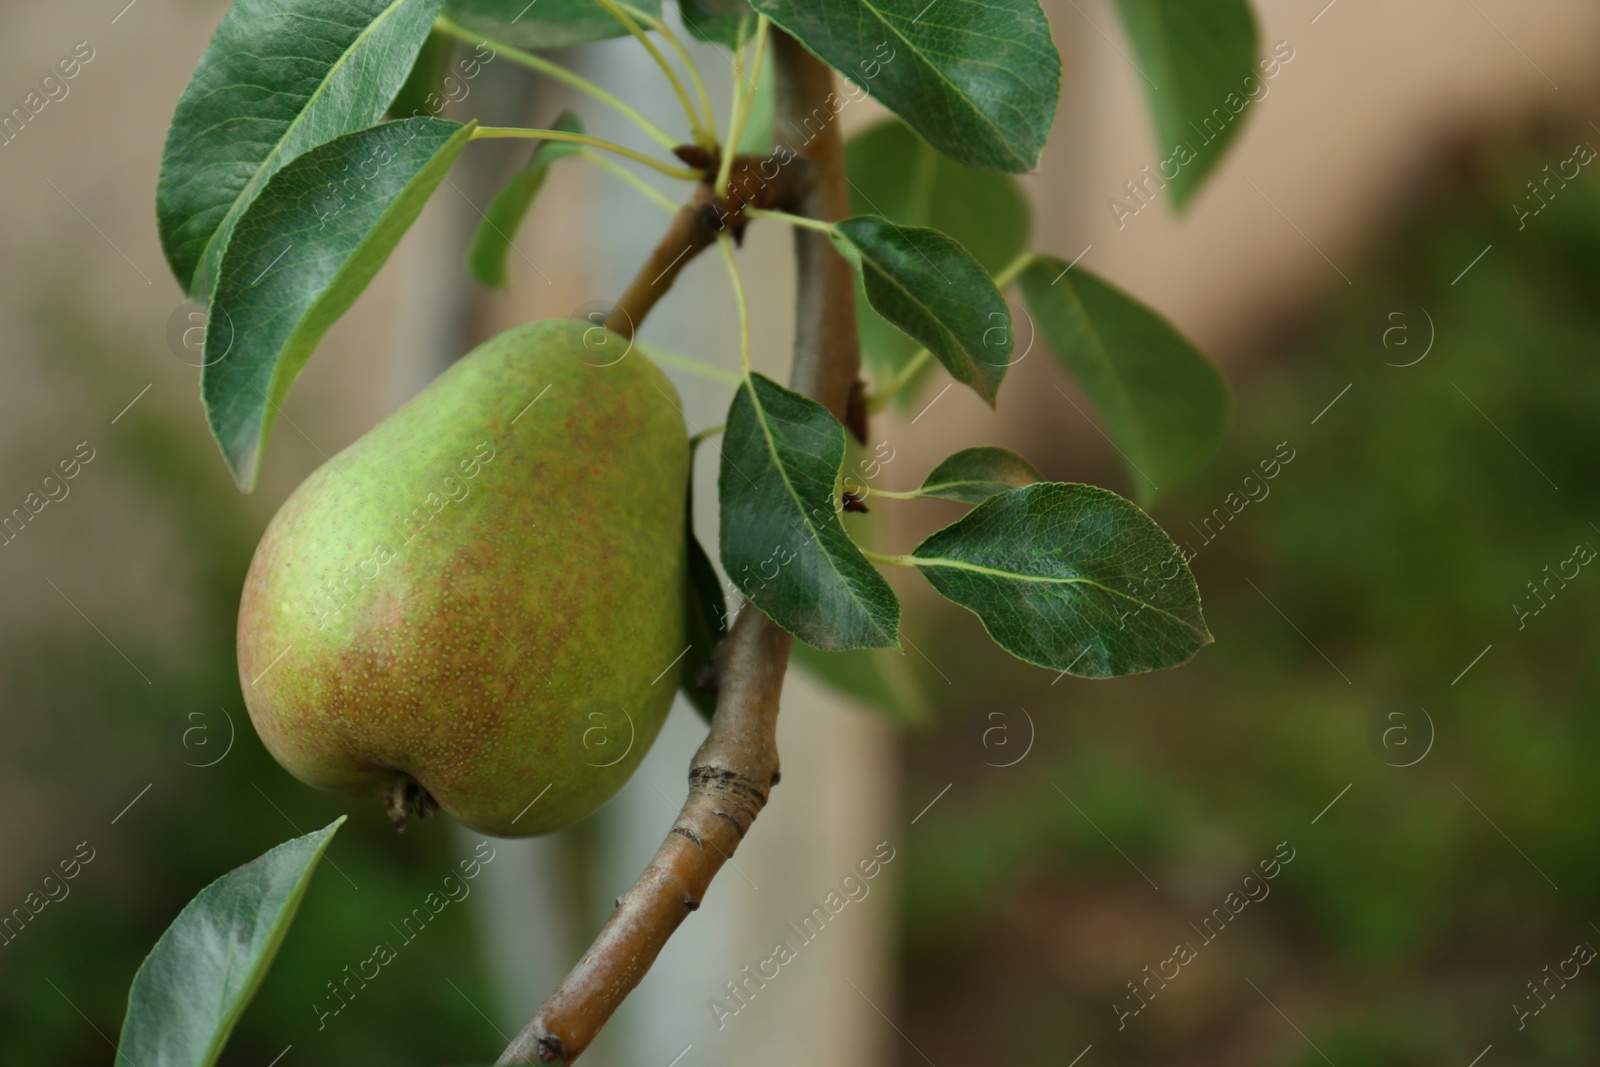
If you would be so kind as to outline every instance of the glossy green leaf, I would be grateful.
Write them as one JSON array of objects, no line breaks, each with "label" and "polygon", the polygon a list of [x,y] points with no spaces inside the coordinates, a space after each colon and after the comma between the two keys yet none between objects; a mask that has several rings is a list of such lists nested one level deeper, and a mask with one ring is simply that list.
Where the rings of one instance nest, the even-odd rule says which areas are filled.
[{"label": "glossy green leaf", "polygon": [[957,452],[940,463],[927,477],[917,492],[921,496],[978,504],[994,495],[1043,480],[1043,475],[1026,459],[1006,449],[993,446],[979,446]]},{"label": "glossy green leaf", "polygon": [[907,653],[886,649],[860,649],[832,652],[818,650],[802,642],[794,646],[792,657],[794,663],[834,691],[898,722],[910,724],[924,724],[932,718],[932,709],[923,685],[909,664]]},{"label": "glossy green leaf", "polygon": [[[851,138],[845,145],[853,214],[876,214],[904,226],[933,227],[959,242],[990,275],[998,274],[1024,250],[1030,225],[1029,206],[1015,178],[1008,175],[973,169],[947,159],[898,119],[889,119]],[[921,347],[858,300],[857,315],[864,359],[881,373],[899,370]],[[916,395],[914,385],[898,394],[908,402]]]},{"label": "glossy green leaf", "polygon": [[235,1024],[258,988],[278,950],[328,842],[345,820],[342,816],[326,828],[289,841],[214,881],[195,896],[166,930],[135,975],[118,1046],[115,1067],[209,1067],[216,1062]]},{"label": "glossy green leaf", "polygon": [[724,45],[732,49],[742,48],[754,33],[756,15],[745,0],[679,0],[679,9],[683,22],[693,36],[706,41]]},{"label": "glossy green leaf", "polygon": [[940,0],[753,0],[753,5],[818,56],[901,117],[944,154],[969,166],[1017,173],[1034,170],[1055,116],[1061,76],[1060,60],[1038,0],[990,0],[984,3]]},{"label": "glossy green leaf", "polygon": [[259,471],[260,452],[290,386],[329,327],[347,310],[374,276],[462,150],[475,127],[432,118],[410,118],[348,134],[299,157],[275,176],[239,223],[223,263],[209,321],[201,383],[209,424],[239,485],[248,491]]},{"label": "glossy green leaf", "polygon": [[713,564],[695,533],[693,519],[693,485],[691,480],[685,514],[688,563],[686,574],[686,631],[689,647],[680,668],[679,685],[685,696],[708,723],[711,719],[716,706],[716,692],[699,688],[697,680],[713,661],[717,645],[726,634],[728,613],[723,587]]},{"label": "glossy green leaf", "polygon": [[1226,426],[1229,404],[1227,386],[1213,365],[1163,318],[1143,304],[1081,268],[1067,269],[1067,264],[1052,257],[1039,257],[1018,278],[1024,297],[1042,333],[1100,411],[1112,438],[1131,469],[1140,501],[1147,503],[1200,467],[1218,446]]},{"label": "glossy green leaf", "polygon": [[1223,151],[1241,127],[1254,87],[1259,84],[1254,65],[1258,44],[1257,28],[1247,0],[1114,0],[1133,48],[1133,58],[1148,98],[1163,156],[1158,179],[1167,182],[1174,205],[1181,210],[1221,158]]},{"label": "glossy green leaf", "polygon": [[1009,308],[987,272],[960,244],[939,231],[921,227],[902,227],[878,216],[855,216],[833,226],[834,245],[858,267],[868,301],[881,316],[932,351],[956,380],[968,385],[993,406],[1013,349]]},{"label": "glossy green leaf", "polygon": [[1197,586],[1180,551],[1155,522],[1130,502],[1109,491],[1086,485],[1043,482],[994,495],[955,523],[931,535],[916,548],[910,559],[942,596],[973,611],[999,645],[1026,662],[1082,677],[1107,678],[1180,665],[1212,640],[1203,620]]},{"label": "glossy green leaf", "polygon": [[[542,141],[537,143],[528,164],[507,182],[488,207],[476,231],[468,253],[468,269],[483,285],[502,288],[508,280],[507,263],[516,232],[555,162],[582,151],[582,146],[572,142]],[[575,113],[567,110],[559,116],[551,129],[580,134],[584,132],[583,124]]]},{"label": "glossy green leaf", "polygon": [[178,102],[164,148],[157,190],[158,232],[173,273],[193,298],[208,303],[222,258],[238,220],[276,172],[299,155],[334,138],[377,123],[406,80],[440,7],[440,0],[235,0],[220,24]]},{"label": "glossy green leaf", "polygon": [[[462,25],[498,42],[526,49],[545,49],[566,47],[625,35],[629,32],[623,24],[593,0],[445,0],[444,12]],[[660,0],[629,0],[628,5],[653,16],[661,14]]]},{"label": "glossy green leaf", "polygon": [[845,532],[839,516],[841,471],[846,452],[845,429],[826,408],[755,373],[738,389],[730,408],[724,436],[719,483],[721,513],[720,548],[724,570],[744,596],[785,629],[809,644],[827,650],[897,647],[899,605],[891,587]]}]

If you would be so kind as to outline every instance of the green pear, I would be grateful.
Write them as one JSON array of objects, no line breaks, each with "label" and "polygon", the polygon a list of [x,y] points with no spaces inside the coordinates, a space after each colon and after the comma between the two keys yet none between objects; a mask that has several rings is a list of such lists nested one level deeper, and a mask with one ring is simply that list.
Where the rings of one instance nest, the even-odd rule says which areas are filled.
[{"label": "green pear", "polygon": [[472,351],[398,411],[309,476],[275,515],[256,552],[242,593],[237,658],[249,714],[264,744],[284,767],[314,787],[384,798],[396,823],[439,806],[473,829],[500,836],[530,836],[566,826],[595,810],[626,782],[661,728],[676,688],[675,662],[684,648],[685,510],[689,449],[675,388],[660,370],[622,338],[580,322],[556,320],[512,329]]}]

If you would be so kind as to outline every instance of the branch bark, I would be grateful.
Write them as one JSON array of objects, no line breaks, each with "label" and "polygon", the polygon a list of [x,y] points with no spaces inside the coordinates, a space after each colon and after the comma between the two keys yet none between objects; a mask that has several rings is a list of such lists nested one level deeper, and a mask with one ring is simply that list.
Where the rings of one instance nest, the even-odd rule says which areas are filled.
[{"label": "branch bark", "polygon": [[[780,777],[775,731],[781,689],[793,638],[759,611],[747,605],[718,650],[719,701],[708,733],[690,765],[688,795],[666,839],[637,883],[621,898],[589,951],[504,1052],[499,1064],[569,1064],[577,1059],[648,970],[674,931],[699,904],[712,880],[753,823]],[[858,385],[859,361],[851,269],[823,233],[796,229],[797,320],[791,385],[822,403],[864,437]],[[779,85],[777,135],[800,162],[787,181],[801,174],[791,211],[832,222],[848,214],[849,201],[841,132],[827,101],[833,87],[833,73],[784,33],[774,31],[772,45]],[[708,186],[680,214],[608,318],[607,326],[628,338],[689,260],[714,240],[718,219],[726,217]]]},{"label": "branch bark", "polygon": [[[858,342],[852,269],[824,233],[797,227],[794,238],[797,271],[796,328],[791,386],[821,403],[864,439],[866,433],[856,409],[860,403]],[[835,111],[826,103],[833,94],[834,74],[791,37],[774,29],[770,45],[778,79],[776,127],[778,141],[805,162],[810,175],[795,213],[826,221],[839,221],[850,213],[850,197],[842,136]]]}]

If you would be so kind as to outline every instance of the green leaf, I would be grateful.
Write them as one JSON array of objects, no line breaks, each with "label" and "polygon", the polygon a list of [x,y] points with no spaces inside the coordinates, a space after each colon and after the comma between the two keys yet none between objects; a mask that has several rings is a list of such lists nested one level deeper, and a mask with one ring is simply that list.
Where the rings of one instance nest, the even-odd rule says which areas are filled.
[{"label": "green leaf", "polygon": [[240,221],[223,263],[207,331],[201,386],[210,426],[239,485],[248,491],[257,479],[261,449],[291,384],[328,328],[350,307],[388,257],[471,136],[475,123],[464,125],[433,118],[414,118],[395,121],[346,135],[301,156],[278,173]]},{"label": "green leaf", "polygon": [[299,155],[334,138],[377,122],[403,85],[439,11],[440,0],[235,0],[220,24],[178,102],[164,148],[157,190],[158,232],[174,275],[195,300],[209,302],[219,266],[238,220],[276,172]]},{"label": "green leaf", "polygon": [[434,31],[426,39],[414,62],[409,75],[386,110],[386,118],[393,119],[438,114],[444,101],[441,93],[457,43],[454,38]]},{"label": "green leaf", "polygon": [[992,446],[981,446],[966,449],[952,455],[939,464],[927,477],[917,492],[921,496],[978,504],[994,495],[1043,480],[1043,475],[1024,458],[1006,449]]},{"label": "green leaf", "polygon": [[744,596],[785,629],[809,644],[826,650],[896,647],[900,605],[887,582],[849,537],[839,518],[840,480],[846,449],[845,429],[824,406],[754,373],[737,390],[727,418],[719,483],[721,513],[720,550],[725,572]]},{"label": "green leaf", "polygon": [[880,315],[933,352],[950,373],[993,405],[1011,356],[1012,336],[1009,308],[987,272],[960,244],[939,231],[921,227],[901,227],[879,216],[856,216],[835,224],[832,231],[835,245],[859,269],[868,301]]},{"label": "green leaf", "polygon": [[966,167],[943,156],[902,122],[891,118],[855,135],[846,144],[846,161],[851,187],[852,213],[878,215],[903,226],[933,227],[958,241],[990,275],[998,273],[1025,249],[1030,223],[1029,205],[1015,177]]},{"label": "green leaf", "polygon": [[387,118],[413,118],[417,115],[437,115],[441,108],[430,103],[430,99],[444,100],[438,92],[442,88],[456,50],[456,38],[440,34],[429,34],[411,67],[411,71],[383,114]]},{"label": "green leaf", "polygon": [[1180,665],[1212,640],[1202,617],[1198,589],[1180,551],[1147,514],[1110,491],[1086,485],[1044,482],[994,495],[957,522],[931,535],[909,557],[942,596],[973,611],[996,642],[1018,658],[1050,669],[1089,678],[1113,677]]},{"label": "green leaf", "polygon": [[[515,234],[554,163],[560,159],[577,154],[583,146],[572,142],[540,141],[535,147],[528,164],[507,182],[488,207],[476,232],[468,253],[468,269],[483,285],[502,288],[508,280],[507,263]],[[583,124],[575,113],[567,110],[559,116],[552,129],[579,134],[584,132]]]},{"label": "green leaf", "polygon": [[693,485],[691,480],[685,514],[688,563],[686,574],[686,631],[689,647],[680,671],[679,684],[685,696],[708,723],[711,719],[716,705],[716,693],[697,688],[696,677],[713,662],[717,645],[726,634],[728,612],[721,580],[694,530],[693,517]]},{"label": "green leaf", "polygon": [[987,169],[1018,173],[1034,170],[1055,116],[1061,73],[1060,59],[1038,0],[989,0],[984,4],[946,0],[753,0],[753,5],[822,59],[907,121],[936,148],[958,162]]},{"label": "green leaf", "polygon": [[[1242,124],[1242,113],[1249,106],[1250,81],[1258,81],[1254,67],[1259,34],[1247,0],[1114,0],[1134,50],[1134,55],[1164,154],[1159,180],[1170,182],[1173,205],[1181,209],[1220,160],[1224,150]],[[1176,168],[1171,178],[1166,173],[1168,165]]]},{"label": "green leaf", "polygon": [[[1031,221],[1027,201],[1013,176],[965,167],[946,158],[899,120],[891,119],[850,138],[845,148],[852,195],[852,213],[879,215],[901,225],[936,228],[961,244],[990,275],[997,274],[1024,250]],[[914,356],[921,346],[858,301],[857,315],[864,357],[880,372],[896,372]],[[900,397],[908,401],[915,395],[915,386],[902,390]]]},{"label": "green leaf", "polygon": [[345,818],[341,817],[325,828],[279,845],[202,889],[164,932],[134,977],[116,1056],[116,1067],[209,1067],[216,1062],[235,1024],[258,988],[282,942],[324,849]]},{"label": "green leaf", "polygon": [[756,15],[745,0],[679,0],[679,9],[684,23],[692,35],[702,40],[724,45],[731,49],[738,49],[747,44],[754,31]]},{"label": "green leaf", "polygon": [[773,151],[776,113],[776,63],[769,60],[763,63],[754,89],[748,114],[735,149],[737,153],[766,157]]},{"label": "green leaf", "polygon": [[1040,256],[1018,277],[1026,302],[1046,338],[1103,415],[1110,434],[1135,476],[1139,499],[1146,504],[1201,466],[1218,446],[1227,423],[1229,400],[1226,384],[1211,363],[1156,312],[1087,271],[1068,266],[1057,258]]},{"label": "green leaf", "polygon": [[[594,0],[463,0],[445,0],[444,12],[459,23],[495,41],[526,49],[561,48],[625,35],[630,31]],[[629,0],[629,5],[652,16],[660,15],[660,0]]]},{"label": "green leaf", "polygon": [[905,653],[886,649],[860,649],[832,652],[818,650],[802,642],[795,645],[792,654],[793,662],[835,691],[899,722],[910,724],[924,724],[932,718],[932,708],[922,684],[907,662]]}]

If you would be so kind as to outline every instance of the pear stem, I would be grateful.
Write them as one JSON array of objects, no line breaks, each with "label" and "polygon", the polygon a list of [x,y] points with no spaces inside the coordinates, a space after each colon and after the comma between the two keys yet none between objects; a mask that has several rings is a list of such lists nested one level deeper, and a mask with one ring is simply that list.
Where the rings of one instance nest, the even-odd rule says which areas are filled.
[{"label": "pear stem", "polygon": [[384,803],[389,820],[397,832],[404,832],[412,815],[420,819],[429,818],[438,811],[438,805],[431,793],[408,775],[398,773],[384,794]]},{"label": "pear stem", "polygon": [[[711,882],[753,823],[780,777],[775,718],[793,638],[752,605],[745,606],[717,650],[718,703],[709,731],[691,763],[687,796],[678,817],[642,877],[618,901],[591,948],[501,1056],[499,1064],[570,1064],[580,1056],[631,990],[641,981],[676,928],[698,907]],[[824,233],[801,229],[795,234],[797,265],[797,323],[791,384],[860,431],[863,417],[852,271]],[[804,176],[792,203],[777,204],[813,219],[836,220],[848,214],[849,190],[845,177],[842,138],[835,122],[805,142],[785,145],[786,161],[805,160]],[[804,120],[824,105],[834,75],[788,35],[773,31],[771,45],[778,76],[779,134],[806,129]],[[690,259],[677,229],[688,213],[698,214],[709,235],[695,250],[716,240],[701,211],[687,206],[639,278],[648,278],[663,250]],[[649,283],[622,321],[632,331],[662,292]],[[706,204],[716,203],[708,184],[702,188]],[[617,309],[631,304],[627,293]]]}]

